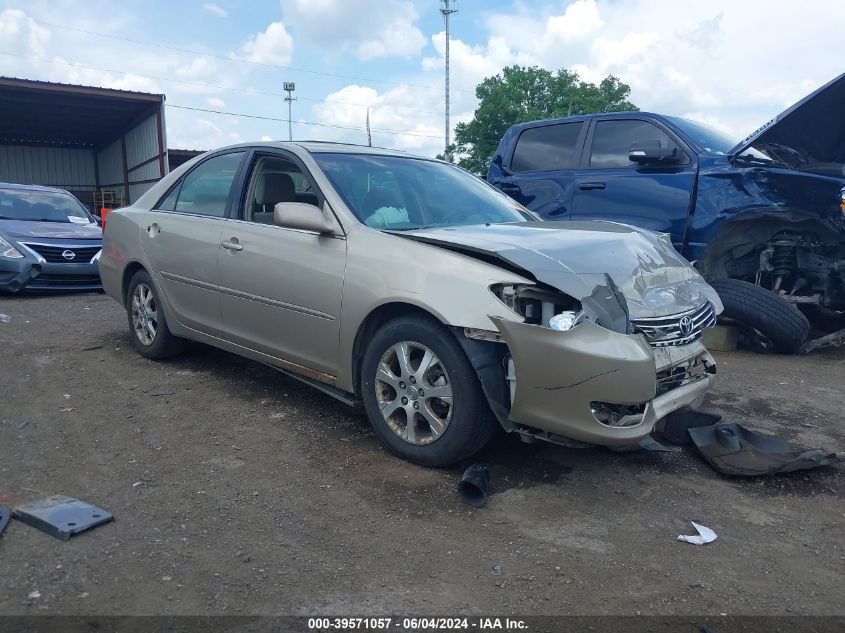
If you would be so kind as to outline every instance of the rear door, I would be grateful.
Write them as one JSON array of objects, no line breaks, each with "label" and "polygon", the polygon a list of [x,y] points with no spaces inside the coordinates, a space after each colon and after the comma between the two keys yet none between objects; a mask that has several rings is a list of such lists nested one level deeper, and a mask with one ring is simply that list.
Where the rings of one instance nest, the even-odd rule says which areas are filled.
[{"label": "rear door", "polygon": [[548,221],[569,219],[575,180],[574,170],[578,165],[582,142],[587,125],[583,120],[527,128],[520,133],[510,157],[505,157],[507,173],[490,183]]},{"label": "rear door", "polygon": [[242,150],[213,156],[198,164],[172,188],[158,206],[145,214],[141,237],[143,250],[152,266],[156,283],[180,323],[195,330],[218,335],[222,326],[217,258],[220,245],[223,219],[232,203],[233,185],[245,154]]},{"label": "rear door", "polygon": [[[632,117],[621,119],[599,119],[594,121],[587,139],[587,146],[581,167],[576,173],[571,219],[604,219],[630,224],[656,231],[670,233],[676,248],[681,249],[696,173],[694,154],[670,132],[654,122]],[[650,142],[659,141],[662,147],[677,147],[682,160],[678,164],[667,166],[640,165],[629,160],[629,154],[632,142]]]},{"label": "rear door", "polygon": [[342,234],[331,236],[277,226],[273,223],[273,209],[278,202],[302,202],[323,207],[324,197],[314,186],[309,173],[295,156],[286,152],[276,151],[253,155],[244,195],[237,214],[224,222],[219,258],[222,316],[227,340],[331,376],[337,376],[339,339],[339,321],[346,257],[346,240]]}]

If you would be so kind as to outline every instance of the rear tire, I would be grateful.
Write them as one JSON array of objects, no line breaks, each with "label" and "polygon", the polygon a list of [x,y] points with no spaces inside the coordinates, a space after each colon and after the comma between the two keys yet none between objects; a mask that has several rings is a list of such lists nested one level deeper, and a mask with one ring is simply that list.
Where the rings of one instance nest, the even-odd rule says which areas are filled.
[{"label": "rear tire", "polygon": [[[493,433],[496,425],[475,371],[451,332],[433,318],[422,315],[407,315],[388,322],[378,330],[366,348],[361,367],[361,394],[370,422],[382,442],[395,454],[411,462],[432,467],[446,467],[469,457],[485,446]],[[435,394],[441,395],[447,400],[440,400]]]},{"label": "rear tire", "polygon": [[719,296],[724,306],[723,316],[735,321],[745,333],[746,346],[759,351],[773,351],[784,354],[797,353],[807,340],[811,329],[809,321],[794,305],[770,291],[751,283],[735,279],[720,279],[709,282]]},{"label": "rear tire", "polygon": [[169,330],[163,308],[160,303],[159,293],[147,271],[139,270],[131,279],[127,290],[126,303],[127,315],[132,342],[138,352],[145,357],[154,360],[161,360],[173,357],[181,353],[186,345],[184,339],[176,337]]}]

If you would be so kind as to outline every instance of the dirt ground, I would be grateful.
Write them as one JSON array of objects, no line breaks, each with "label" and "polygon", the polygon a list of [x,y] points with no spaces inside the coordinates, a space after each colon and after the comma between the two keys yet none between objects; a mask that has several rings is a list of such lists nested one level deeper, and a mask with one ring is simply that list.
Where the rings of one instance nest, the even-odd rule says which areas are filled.
[{"label": "dirt ground", "polygon": [[[210,348],[195,345],[184,357],[163,364],[145,360],[132,349],[122,308],[104,295],[1,298],[0,356],[0,504],[8,505],[53,494],[67,494],[112,511],[116,521],[64,542],[14,520],[0,539],[0,614],[481,614],[845,614],[843,467],[755,480],[724,477],[714,472],[694,453],[628,453],[527,444],[503,434],[478,459],[491,465],[493,494],[486,509],[472,510],[460,503],[455,492],[463,467],[434,471],[403,462],[382,450],[365,419],[325,396],[265,367]],[[842,404],[845,351],[797,357],[718,353],[719,383],[705,407],[757,430],[779,434],[802,446],[845,450]],[[678,534],[691,532],[690,519],[715,529],[718,541],[695,547],[675,540]]]}]

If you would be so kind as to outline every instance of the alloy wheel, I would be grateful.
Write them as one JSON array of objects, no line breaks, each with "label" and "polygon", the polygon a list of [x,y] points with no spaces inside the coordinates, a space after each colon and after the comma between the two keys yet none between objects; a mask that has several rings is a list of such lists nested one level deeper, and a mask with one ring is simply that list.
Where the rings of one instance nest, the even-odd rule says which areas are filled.
[{"label": "alloy wheel", "polygon": [[138,340],[145,346],[152,345],[156,338],[158,323],[157,301],[151,288],[146,284],[142,282],[135,287],[132,297],[131,306],[131,312],[133,327]]},{"label": "alloy wheel", "polygon": [[404,441],[416,445],[429,444],[442,436],[449,424],[453,409],[453,389],[447,370],[437,355],[427,346],[411,341],[401,341],[391,346],[383,355],[376,369],[375,384],[376,399],[382,415],[389,428]]}]

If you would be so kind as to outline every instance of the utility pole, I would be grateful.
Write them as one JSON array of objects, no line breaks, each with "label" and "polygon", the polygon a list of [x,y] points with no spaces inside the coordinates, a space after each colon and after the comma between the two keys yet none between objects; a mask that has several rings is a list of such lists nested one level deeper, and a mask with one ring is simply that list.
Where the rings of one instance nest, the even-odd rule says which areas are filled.
[{"label": "utility pole", "polygon": [[444,18],[445,24],[445,147],[444,156],[447,162],[452,162],[451,152],[449,148],[450,142],[450,79],[449,52],[450,40],[449,23],[451,14],[457,13],[458,9],[453,4],[452,0],[441,0],[441,4],[440,11]]},{"label": "utility pole", "polygon": [[296,100],[296,98],[292,97],[292,94],[295,90],[295,82],[283,82],[283,90],[287,92],[288,96],[283,99],[288,103],[289,114],[288,118],[289,130],[289,141],[292,141],[292,126],[291,122],[292,116],[292,102]]},{"label": "utility pole", "polygon": [[370,124],[370,106],[367,107],[366,122],[367,136],[368,142],[368,146],[372,147],[372,142]]}]

